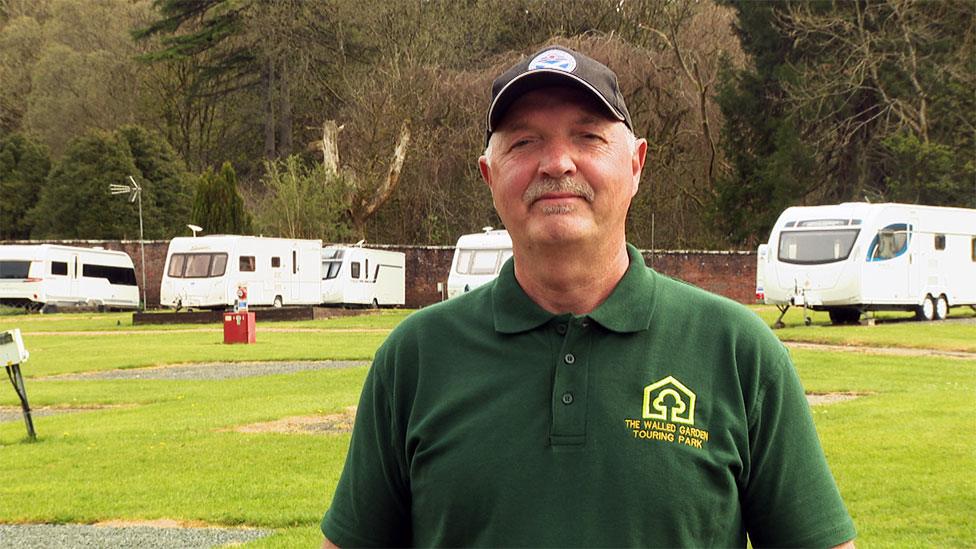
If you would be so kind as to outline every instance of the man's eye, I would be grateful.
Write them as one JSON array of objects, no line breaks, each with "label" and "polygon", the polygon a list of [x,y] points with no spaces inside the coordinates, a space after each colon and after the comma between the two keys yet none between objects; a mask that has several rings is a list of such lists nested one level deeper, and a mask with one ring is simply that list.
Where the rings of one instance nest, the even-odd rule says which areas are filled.
[{"label": "man's eye", "polygon": [[531,140],[527,139],[521,139],[513,142],[510,148],[515,149],[529,144]]}]

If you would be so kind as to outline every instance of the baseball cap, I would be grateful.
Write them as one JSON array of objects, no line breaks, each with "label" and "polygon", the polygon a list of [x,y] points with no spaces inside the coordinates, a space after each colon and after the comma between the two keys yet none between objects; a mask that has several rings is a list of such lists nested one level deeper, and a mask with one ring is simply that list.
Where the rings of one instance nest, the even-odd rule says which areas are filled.
[{"label": "baseball cap", "polygon": [[548,46],[511,67],[494,80],[492,86],[492,98],[487,115],[486,144],[509,108],[522,95],[538,88],[570,85],[592,94],[611,116],[623,122],[633,131],[632,121],[619,88],[616,75],[611,69],[599,62],[574,50],[560,46]]}]

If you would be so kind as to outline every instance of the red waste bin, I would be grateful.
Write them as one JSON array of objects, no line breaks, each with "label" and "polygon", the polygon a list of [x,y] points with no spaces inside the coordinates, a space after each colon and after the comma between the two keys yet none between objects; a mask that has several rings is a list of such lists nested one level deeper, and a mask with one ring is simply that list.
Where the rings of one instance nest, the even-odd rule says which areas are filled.
[{"label": "red waste bin", "polygon": [[255,312],[229,312],[224,314],[224,344],[241,343],[255,343]]}]

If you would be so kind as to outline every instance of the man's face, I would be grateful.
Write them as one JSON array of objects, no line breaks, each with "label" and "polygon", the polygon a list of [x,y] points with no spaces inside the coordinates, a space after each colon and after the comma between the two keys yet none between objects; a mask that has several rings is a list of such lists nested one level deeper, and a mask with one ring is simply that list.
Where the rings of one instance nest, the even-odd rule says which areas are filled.
[{"label": "man's face", "polygon": [[608,117],[589,95],[571,88],[545,88],[526,93],[513,104],[493,134],[488,154],[479,160],[482,175],[491,190],[495,207],[517,246],[534,247],[539,245],[588,241],[606,242],[624,238],[626,213],[637,188],[646,150],[646,141],[635,139],[623,123]]}]

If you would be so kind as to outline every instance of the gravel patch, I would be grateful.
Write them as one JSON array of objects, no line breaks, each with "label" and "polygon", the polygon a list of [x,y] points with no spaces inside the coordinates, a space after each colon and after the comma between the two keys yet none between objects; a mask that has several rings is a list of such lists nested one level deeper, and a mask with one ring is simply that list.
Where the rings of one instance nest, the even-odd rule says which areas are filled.
[{"label": "gravel patch", "polygon": [[288,417],[277,420],[238,426],[228,430],[243,433],[280,433],[329,435],[351,433],[355,419],[357,407],[351,406],[339,413],[327,415],[299,416]]},{"label": "gravel patch", "polygon": [[36,379],[45,380],[109,380],[130,379],[147,380],[151,379],[176,380],[217,380],[293,373],[314,370],[346,368],[367,366],[369,361],[302,361],[298,362],[222,362],[125,369],[85,373],[50,376]]},{"label": "gravel patch", "polygon": [[[64,414],[87,412],[124,407],[116,405],[109,405],[105,406],[67,407],[55,407],[49,406],[35,407],[31,406],[31,416],[34,418]],[[23,412],[21,406],[0,406],[0,422],[11,421],[23,421]]]},{"label": "gravel patch", "polygon": [[0,547],[7,548],[51,549],[74,548],[106,548],[120,549],[167,548],[200,549],[247,543],[269,535],[271,531],[242,528],[195,528],[140,526],[112,527],[85,525],[57,525],[37,524],[33,525],[0,525]]},{"label": "gravel patch", "polygon": [[810,406],[827,405],[852,400],[865,395],[861,393],[841,393],[809,393],[805,395]]},{"label": "gravel patch", "polygon": [[976,352],[960,351],[899,347],[883,347],[848,345],[790,341],[783,341],[784,345],[790,348],[806,349],[826,351],[853,352],[857,353],[902,356],[935,356],[971,360],[976,360]]}]

